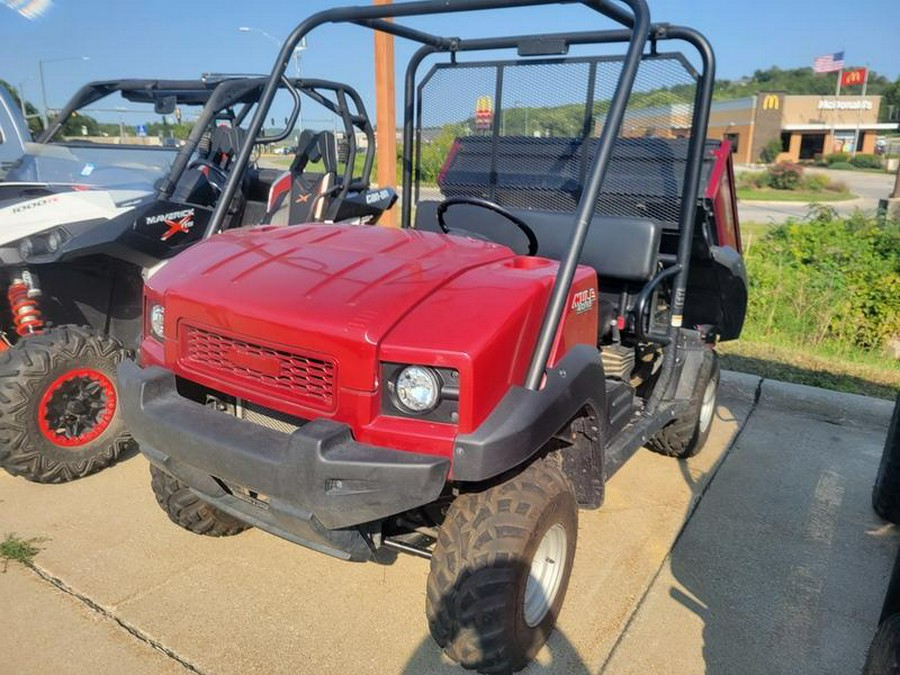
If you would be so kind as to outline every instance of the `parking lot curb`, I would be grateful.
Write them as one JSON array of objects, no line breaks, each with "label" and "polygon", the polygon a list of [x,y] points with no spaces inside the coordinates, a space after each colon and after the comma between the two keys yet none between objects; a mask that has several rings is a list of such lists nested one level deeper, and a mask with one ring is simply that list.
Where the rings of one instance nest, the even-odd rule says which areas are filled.
[{"label": "parking lot curb", "polygon": [[894,404],[890,401],[854,394],[837,392],[804,385],[766,379],[761,382],[759,406],[792,412],[834,424],[862,427],[883,426],[888,427]]}]

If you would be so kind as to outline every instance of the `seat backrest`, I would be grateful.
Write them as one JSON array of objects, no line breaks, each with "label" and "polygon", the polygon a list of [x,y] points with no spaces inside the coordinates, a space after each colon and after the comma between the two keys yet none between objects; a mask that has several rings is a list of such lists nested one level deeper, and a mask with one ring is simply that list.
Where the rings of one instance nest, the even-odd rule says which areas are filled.
[{"label": "seat backrest", "polygon": [[[580,262],[596,269],[598,276],[643,284],[651,279],[656,271],[662,228],[661,224],[652,220],[632,217],[594,216],[583,249]],[[522,235],[516,226],[500,215],[476,206],[461,204],[450,207],[445,214],[445,221],[449,227],[484,235],[492,241],[506,245],[520,252]],[[532,228],[538,242],[537,255],[561,261],[567,251],[574,222],[574,215],[570,213],[516,209],[509,210]],[[420,201],[416,208],[415,229],[440,232],[436,212],[439,201]]]},{"label": "seat backrest", "polygon": [[[337,154],[334,133],[327,131],[319,132],[307,129],[300,134],[296,152],[288,173],[290,177],[290,190],[280,190],[270,197],[269,210],[263,222],[275,224],[293,224],[322,221],[326,217],[328,204],[337,181]],[[316,172],[306,171],[309,163],[322,163],[322,171]],[[275,182],[281,187],[281,179]]]}]

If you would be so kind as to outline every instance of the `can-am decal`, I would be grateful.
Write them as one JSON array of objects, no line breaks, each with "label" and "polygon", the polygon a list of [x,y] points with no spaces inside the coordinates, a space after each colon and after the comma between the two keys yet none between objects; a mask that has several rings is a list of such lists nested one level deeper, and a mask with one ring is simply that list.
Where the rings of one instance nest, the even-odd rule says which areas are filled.
[{"label": "can-am decal", "polygon": [[179,232],[188,233],[194,225],[194,219],[195,211],[193,208],[183,210],[145,217],[145,223],[148,225],[162,223],[168,226],[168,230],[160,237],[161,241],[166,241]]},{"label": "can-am decal", "polygon": [[572,299],[571,308],[577,315],[591,310],[596,302],[596,292],[594,288],[590,288],[585,290],[575,292]]},{"label": "can-am decal", "polygon": [[382,189],[377,191],[367,193],[365,198],[367,205],[371,205],[380,201],[389,199],[390,191],[386,189]]}]

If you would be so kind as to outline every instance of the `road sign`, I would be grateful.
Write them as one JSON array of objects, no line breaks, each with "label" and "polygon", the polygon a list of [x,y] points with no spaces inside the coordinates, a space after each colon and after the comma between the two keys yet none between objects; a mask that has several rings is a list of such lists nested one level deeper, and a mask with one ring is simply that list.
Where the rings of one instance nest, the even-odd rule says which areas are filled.
[{"label": "road sign", "polygon": [[146,125],[141,124],[136,126],[136,133],[138,137],[146,137],[147,135],[147,130]]}]

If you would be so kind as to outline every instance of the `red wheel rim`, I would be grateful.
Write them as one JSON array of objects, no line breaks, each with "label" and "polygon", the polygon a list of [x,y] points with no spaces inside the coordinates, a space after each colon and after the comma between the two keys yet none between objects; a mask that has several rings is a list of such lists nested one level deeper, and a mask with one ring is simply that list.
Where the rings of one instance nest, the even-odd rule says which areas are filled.
[{"label": "red wheel rim", "polygon": [[38,423],[41,433],[54,444],[65,447],[77,447],[87,444],[101,435],[109,426],[115,413],[117,402],[115,388],[109,377],[95,369],[81,368],[64,373],[51,383],[40,400],[38,410]]}]

